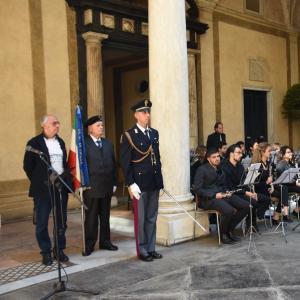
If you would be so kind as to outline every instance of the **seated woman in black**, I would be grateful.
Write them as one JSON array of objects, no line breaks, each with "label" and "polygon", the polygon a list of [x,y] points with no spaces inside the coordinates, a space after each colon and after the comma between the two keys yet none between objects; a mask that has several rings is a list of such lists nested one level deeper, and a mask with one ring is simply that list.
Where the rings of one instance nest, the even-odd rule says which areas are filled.
[{"label": "seated woman in black", "polygon": [[194,180],[195,174],[199,166],[203,164],[205,159],[207,148],[203,145],[198,145],[196,149],[195,154],[192,158],[190,164],[190,181],[191,185],[193,184]]},{"label": "seated woman in black", "polygon": [[[226,177],[226,186],[231,190],[237,190],[245,177],[245,173],[244,168],[240,162],[243,154],[241,149],[238,144],[235,144],[230,146],[227,150],[226,160],[224,162],[221,167]],[[270,197],[263,194],[258,193],[254,193],[250,191],[249,187],[244,187],[238,192],[236,192],[236,195],[250,203],[250,196],[253,207],[252,214],[252,223],[257,232],[258,230],[256,219],[257,217],[263,220],[265,212],[268,208],[270,203]],[[250,225],[250,213],[247,218],[247,227],[251,226]]]},{"label": "seated woman in black", "polygon": [[[277,176],[279,177],[284,171],[295,167],[295,165],[292,160],[293,158],[293,151],[291,147],[287,146],[282,146],[279,152],[280,156],[280,160],[278,162],[276,166]],[[293,182],[289,184],[287,184],[289,194],[290,193],[296,193],[300,194],[300,183],[296,181],[296,178],[294,178]],[[295,208],[294,212],[292,213],[296,216],[297,216],[299,211],[299,208]]]},{"label": "seated woman in black", "polygon": [[[261,163],[259,182],[255,185],[255,189],[257,193],[263,194],[267,196],[272,196],[278,198],[282,198],[283,212],[283,220],[286,222],[292,222],[288,216],[288,190],[286,186],[283,186],[281,192],[281,187],[277,186],[273,187],[272,182],[273,184],[273,171],[269,161],[270,156],[271,152],[271,148],[270,144],[264,142],[259,144],[257,149],[253,153],[252,163]],[[279,201],[275,213],[272,218],[273,224],[279,224],[280,215],[281,211],[281,201]]]}]

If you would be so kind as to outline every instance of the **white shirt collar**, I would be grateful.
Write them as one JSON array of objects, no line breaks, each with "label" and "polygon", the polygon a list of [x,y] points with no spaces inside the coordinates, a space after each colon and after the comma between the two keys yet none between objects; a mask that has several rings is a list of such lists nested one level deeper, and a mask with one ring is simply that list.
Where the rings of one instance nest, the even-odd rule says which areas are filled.
[{"label": "white shirt collar", "polygon": [[96,144],[96,141],[100,141],[99,140],[101,141],[101,137],[100,139],[95,138],[94,136],[90,134],[90,136]]},{"label": "white shirt collar", "polygon": [[136,122],[137,127],[145,134],[145,130],[148,129],[146,130],[151,131],[149,127],[147,125],[147,128],[142,127],[142,126],[137,123]]}]

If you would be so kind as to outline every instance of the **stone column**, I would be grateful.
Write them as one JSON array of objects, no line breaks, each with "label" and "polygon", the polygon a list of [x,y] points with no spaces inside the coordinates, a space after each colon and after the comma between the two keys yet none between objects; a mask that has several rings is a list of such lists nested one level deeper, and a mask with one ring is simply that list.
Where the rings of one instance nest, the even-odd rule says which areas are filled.
[{"label": "stone column", "polygon": [[94,32],[87,32],[82,35],[85,40],[86,48],[87,72],[87,111],[88,117],[99,114],[105,118],[104,105],[103,77],[102,54],[102,41],[108,37],[108,35]]},{"label": "stone column", "polygon": [[189,91],[189,119],[190,141],[190,147],[191,149],[195,149],[197,147],[198,143],[198,116],[197,93],[197,87],[196,64],[196,55],[199,54],[199,50],[189,49],[188,50],[188,69]]},{"label": "stone column", "polygon": [[[173,195],[177,201],[193,214],[194,206],[192,202],[193,197],[190,191],[189,143],[189,104],[188,69],[185,12],[185,2],[181,0],[157,0],[148,2],[149,24],[149,64],[150,86],[150,98],[153,103],[152,112],[152,126],[158,129],[160,134],[160,148],[165,189]],[[170,245],[193,238],[194,223],[173,200],[162,194],[160,198],[157,227],[157,242],[164,245]]]}]

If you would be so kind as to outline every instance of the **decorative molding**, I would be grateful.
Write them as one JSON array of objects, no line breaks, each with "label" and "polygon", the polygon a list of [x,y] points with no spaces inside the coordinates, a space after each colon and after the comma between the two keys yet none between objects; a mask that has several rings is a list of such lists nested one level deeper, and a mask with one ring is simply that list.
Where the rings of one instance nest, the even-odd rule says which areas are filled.
[{"label": "decorative molding", "polygon": [[93,13],[92,9],[88,9],[84,11],[84,25],[92,24],[93,22]]},{"label": "decorative molding", "polygon": [[100,12],[100,24],[103,26],[111,29],[115,29],[115,17],[114,15],[106,14],[102,12]]},{"label": "decorative molding", "polygon": [[144,22],[141,22],[141,31],[142,35],[148,36],[148,23]]},{"label": "decorative molding", "polygon": [[127,32],[134,33],[135,31],[135,21],[133,19],[123,18],[122,19],[122,31]]},{"label": "decorative molding", "polygon": [[256,59],[251,59],[253,58],[249,59],[249,80],[252,81],[259,81],[263,82],[264,80],[264,63],[262,60]]}]

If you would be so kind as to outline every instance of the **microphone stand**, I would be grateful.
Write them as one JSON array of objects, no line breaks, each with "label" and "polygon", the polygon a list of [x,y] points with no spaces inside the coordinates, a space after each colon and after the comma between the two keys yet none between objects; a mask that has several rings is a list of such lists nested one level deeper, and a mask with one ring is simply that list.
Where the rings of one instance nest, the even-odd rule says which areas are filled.
[{"label": "microphone stand", "polygon": [[[46,296],[42,297],[41,300],[45,300],[50,298],[54,295],[63,292],[68,291],[73,292],[90,294],[94,295],[98,295],[100,293],[86,290],[75,289],[66,287],[66,282],[62,280],[61,271],[61,263],[59,255],[58,235],[57,216],[55,190],[56,187],[55,182],[58,179],[75,198],[80,202],[81,206],[87,209],[86,205],[78,197],[63,179],[48,162],[43,155],[43,153],[39,154],[40,159],[44,162],[47,167],[48,171],[51,172],[49,178],[53,193],[53,198],[51,194],[50,185],[49,190],[50,197],[52,204],[52,212],[54,229],[53,230],[55,248],[58,267],[58,282],[54,283],[53,287],[53,291],[49,292]],[[58,187],[59,195],[60,205],[62,208],[62,187]],[[62,224],[64,224],[64,220],[62,220]],[[63,219],[63,215],[61,213],[62,217]]]}]

